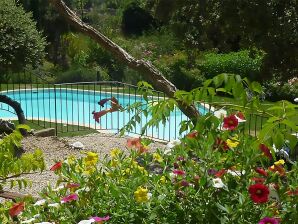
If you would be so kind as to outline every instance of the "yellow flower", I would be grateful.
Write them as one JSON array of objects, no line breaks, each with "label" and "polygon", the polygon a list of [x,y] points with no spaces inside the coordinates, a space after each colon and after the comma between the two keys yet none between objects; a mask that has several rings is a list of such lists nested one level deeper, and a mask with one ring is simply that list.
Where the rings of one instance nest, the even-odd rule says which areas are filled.
[{"label": "yellow flower", "polygon": [[160,179],[160,183],[165,184],[166,182],[166,177],[164,176],[163,175]]},{"label": "yellow flower", "polygon": [[139,186],[135,192],[134,191],[135,200],[140,203],[145,202],[149,200],[148,189],[144,188],[143,189],[140,185],[140,188]]},{"label": "yellow flower", "polygon": [[148,175],[148,173],[145,169],[144,167],[138,165],[137,169],[143,174],[146,176]]},{"label": "yellow flower", "polygon": [[285,161],[282,159],[276,162],[274,162],[274,165],[280,166],[285,164]]},{"label": "yellow flower", "polygon": [[111,161],[111,165],[112,167],[116,167],[119,163],[120,162],[116,159],[112,159]]},{"label": "yellow flower", "polygon": [[91,166],[96,165],[96,164],[98,161],[98,154],[91,152],[87,152],[86,154],[88,155],[84,158],[84,162],[86,166]]},{"label": "yellow flower", "polygon": [[89,166],[83,171],[83,175],[84,174],[88,176],[95,172],[96,169],[93,167]]},{"label": "yellow flower", "polygon": [[130,168],[126,168],[125,171],[126,174],[128,175],[132,173],[131,169]]},{"label": "yellow flower", "polygon": [[67,163],[70,165],[74,164],[76,160],[76,157],[72,155],[67,158]]},{"label": "yellow flower", "polygon": [[160,154],[156,153],[153,153],[153,159],[160,163],[163,162],[163,159]]},{"label": "yellow flower", "polygon": [[117,157],[121,152],[121,150],[117,148],[113,149],[112,149],[110,153],[110,156],[113,158]]},{"label": "yellow flower", "polygon": [[238,146],[239,145],[239,141],[235,140],[227,139],[226,144],[227,144],[229,148],[234,148]]}]

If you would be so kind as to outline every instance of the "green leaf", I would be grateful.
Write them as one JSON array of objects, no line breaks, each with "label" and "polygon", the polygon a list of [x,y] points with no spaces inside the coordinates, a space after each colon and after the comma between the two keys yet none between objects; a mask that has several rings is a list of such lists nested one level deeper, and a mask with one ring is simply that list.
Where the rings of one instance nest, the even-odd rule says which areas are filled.
[{"label": "green leaf", "polygon": [[254,81],[254,82],[251,83],[251,88],[253,91],[258,93],[262,93],[262,87],[260,83]]}]

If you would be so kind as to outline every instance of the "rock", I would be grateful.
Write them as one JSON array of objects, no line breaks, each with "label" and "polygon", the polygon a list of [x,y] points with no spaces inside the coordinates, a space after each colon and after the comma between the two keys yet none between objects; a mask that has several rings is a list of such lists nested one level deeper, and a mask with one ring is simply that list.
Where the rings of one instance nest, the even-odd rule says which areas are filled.
[{"label": "rock", "polygon": [[78,141],[76,142],[75,142],[69,145],[74,149],[77,149],[82,150],[86,147],[80,142]]},{"label": "rock", "polygon": [[14,129],[15,131],[15,127],[14,123],[13,123],[10,121],[0,119],[0,134],[4,133],[9,134],[13,132]]},{"label": "rock", "polygon": [[38,137],[45,137],[54,136],[56,135],[55,128],[46,128],[48,129],[44,129],[34,132],[34,135]]}]

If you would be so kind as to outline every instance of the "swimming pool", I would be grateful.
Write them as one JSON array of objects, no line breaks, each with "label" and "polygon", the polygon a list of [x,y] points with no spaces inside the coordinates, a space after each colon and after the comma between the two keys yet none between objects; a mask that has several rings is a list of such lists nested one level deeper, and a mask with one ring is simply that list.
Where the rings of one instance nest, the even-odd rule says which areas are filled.
[{"label": "swimming pool", "polygon": [[[99,123],[96,123],[93,118],[92,111],[98,111],[109,108],[111,104],[107,103],[102,109],[98,104],[101,99],[115,97],[123,107],[130,105],[137,102],[147,103],[141,96],[116,92],[94,91],[65,88],[56,89],[46,88],[38,89],[31,89],[11,91],[6,91],[2,93],[20,102],[25,115],[26,119],[41,120],[45,121],[62,123],[65,125],[75,125],[88,127],[100,130],[112,130],[117,131],[121,128],[131,119],[134,114],[134,112],[129,113],[128,111],[109,113],[101,118]],[[180,122],[188,118],[177,108],[175,108],[164,126],[161,122],[157,128],[150,128],[146,130],[145,135],[154,138],[169,141],[179,137],[179,126]],[[0,104],[0,117],[7,119],[16,119],[15,115],[5,110],[14,111],[5,104]],[[143,113],[141,116],[140,122],[133,131],[134,133],[139,134],[141,133],[141,129],[150,118],[150,116],[146,117]],[[202,114],[206,113],[207,109],[201,107],[199,109]],[[158,100],[158,97],[151,97],[151,100]]]}]

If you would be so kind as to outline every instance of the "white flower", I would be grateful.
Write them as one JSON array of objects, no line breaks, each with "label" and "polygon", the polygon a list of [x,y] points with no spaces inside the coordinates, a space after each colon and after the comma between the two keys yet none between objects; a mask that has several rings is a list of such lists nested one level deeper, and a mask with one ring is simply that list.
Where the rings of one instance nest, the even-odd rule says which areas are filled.
[{"label": "white flower", "polygon": [[82,220],[77,224],[90,224],[94,222],[96,220],[92,219],[89,219],[91,220]]},{"label": "white flower", "polygon": [[218,188],[223,188],[225,186],[221,179],[222,178],[216,178],[212,179],[212,181],[213,187]]},{"label": "white flower", "polygon": [[31,223],[36,220],[34,219],[36,218],[32,218],[28,220],[26,220],[21,222],[21,224]]},{"label": "white flower", "polygon": [[56,224],[53,222],[54,223],[50,222],[41,222],[39,223],[34,223],[37,224]]},{"label": "white flower", "polygon": [[168,149],[171,149],[175,147],[176,146],[181,144],[181,141],[179,139],[175,139],[171,141],[166,145],[167,150]]},{"label": "white flower", "polygon": [[35,206],[40,206],[45,204],[46,202],[46,200],[44,199],[40,199],[42,200],[38,200],[34,205]]},{"label": "white flower", "polygon": [[245,171],[230,170],[228,170],[227,173],[232,175],[233,176],[239,176],[240,178],[240,176],[245,174]]},{"label": "white flower", "polygon": [[149,199],[152,197],[152,193],[147,193],[148,200]]},{"label": "white flower", "polygon": [[222,118],[227,116],[227,111],[226,111],[222,109],[218,109],[220,110],[216,110],[214,113],[214,117],[215,116],[218,118]]},{"label": "white flower", "polygon": [[235,116],[238,121],[238,123],[242,123],[247,121],[244,119],[239,118],[236,114]]},{"label": "white flower", "polygon": [[65,186],[63,185],[61,185],[56,188],[52,189],[52,191],[56,192],[60,191],[60,190],[65,188]]},{"label": "white flower", "polygon": [[90,188],[88,187],[85,187],[81,188],[75,191],[76,194],[79,194],[81,192],[89,192],[90,190]]},{"label": "white flower", "polygon": [[295,97],[294,102],[298,103],[298,98],[296,98]]},{"label": "white flower", "polygon": [[60,207],[60,204],[58,203],[51,203],[53,204],[48,204],[49,207],[53,207],[58,208]]}]

